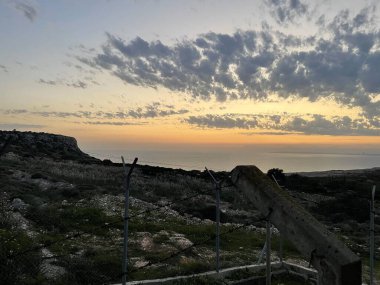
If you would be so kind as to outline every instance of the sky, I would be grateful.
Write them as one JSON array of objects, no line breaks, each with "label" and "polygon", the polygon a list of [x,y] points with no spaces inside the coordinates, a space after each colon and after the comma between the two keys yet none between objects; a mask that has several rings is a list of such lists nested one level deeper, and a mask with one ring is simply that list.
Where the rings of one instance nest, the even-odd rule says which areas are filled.
[{"label": "sky", "polygon": [[81,0],[0,0],[0,129],[47,132],[74,136],[85,149],[103,148],[107,149],[128,147],[132,149],[155,148],[190,148],[208,145],[213,146],[238,145],[291,146],[295,150],[298,146],[347,148],[380,153],[380,13],[375,1],[237,0],[232,1],[218,0]]}]

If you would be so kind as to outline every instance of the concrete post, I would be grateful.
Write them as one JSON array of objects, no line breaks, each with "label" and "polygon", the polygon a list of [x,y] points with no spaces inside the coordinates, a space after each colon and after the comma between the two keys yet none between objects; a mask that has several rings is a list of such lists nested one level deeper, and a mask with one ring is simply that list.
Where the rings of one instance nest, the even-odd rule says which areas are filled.
[{"label": "concrete post", "polygon": [[320,285],[361,285],[361,259],[353,253],[339,240],[309,213],[273,181],[254,166],[237,166],[232,172],[232,180],[238,191],[242,193],[263,215],[268,216],[270,213],[269,220],[282,234],[287,239],[291,241],[294,245],[307,260],[311,260],[311,264],[318,270]]}]

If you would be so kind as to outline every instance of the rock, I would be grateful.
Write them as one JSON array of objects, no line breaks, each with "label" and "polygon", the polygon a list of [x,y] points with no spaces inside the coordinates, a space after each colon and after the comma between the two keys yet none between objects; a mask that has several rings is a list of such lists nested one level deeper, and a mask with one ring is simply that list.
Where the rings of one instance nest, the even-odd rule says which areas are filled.
[{"label": "rock", "polygon": [[140,268],[146,266],[148,263],[149,265],[149,262],[142,258],[143,259],[136,259],[138,260],[134,261],[133,266],[135,268]]},{"label": "rock", "polygon": [[193,243],[182,234],[176,233],[168,239],[170,240],[169,241],[175,244],[175,246],[181,249],[184,249],[188,247],[193,245]]},{"label": "rock", "polygon": [[5,159],[10,160],[18,160],[20,157],[16,154],[12,152],[9,152],[4,155],[3,156]]},{"label": "rock", "polygon": [[349,224],[343,223],[341,224],[339,224],[339,226],[342,230],[344,232],[352,232],[353,230],[353,229]]},{"label": "rock", "polygon": [[42,261],[41,267],[40,265],[41,271],[46,278],[51,279],[55,279],[65,274],[66,272],[65,268],[60,266],[55,265],[54,262],[57,262],[57,260],[54,256],[48,249],[44,248],[41,252],[43,257],[47,258]]},{"label": "rock", "polygon": [[66,136],[44,133],[29,132],[9,131],[0,131],[0,145],[3,145],[7,144],[3,152],[8,153],[12,152],[19,156],[30,157],[48,157],[56,159],[74,160],[91,163],[98,163],[101,161],[82,152],[78,146],[75,138]]},{"label": "rock", "polygon": [[24,231],[29,237],[34,238],[37,236],[37,233],[33,228],[30,221],[23,216],[20,212],[13,212],[11,216],[10,217],[11,222],[18,228]]},{"label": "rock", "polygon": [[147,251],[152,251],[154,246],[154,243],[153,238],[151,233],[147,232],[138,232],[137,235],[137,241],[139,244],[142,250]]},{"label": "rock", "polygon": [[29,205],[24,202],[24,201],[19,198],[15,198],[15,200],[14,198],[11,204],[11,208],[15,211],[22,211],[26,209]]}]

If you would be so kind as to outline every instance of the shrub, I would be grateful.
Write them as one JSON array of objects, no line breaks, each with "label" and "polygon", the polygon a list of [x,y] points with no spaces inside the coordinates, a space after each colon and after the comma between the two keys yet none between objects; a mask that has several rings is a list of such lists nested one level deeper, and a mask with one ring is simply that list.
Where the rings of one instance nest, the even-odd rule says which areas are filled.
[{"label": "shrub", "polygon": [[65,265],[67,272],[62,278],[65,284],[101,284],[119,281],[121,278],[121,255],[110,252],[103,251],[87,250],[82,256],[66,257],[63,262]]},{"label": "shrub", "polygon": [[285,174],[284,174],[282,169],[277,168],[273,168],[268,170],[267,175],[269,177],[273,180],[275,179],[277,183],[281,186],[285,186],[286,178]]},{"label": "shrub", "polygon": [[0,279],[3,284],[41,284],[41,281],[44,279],[40,271],[40,267],[42,260],[39,251],[30,250],[37,245],[26,235],[26,234],[20,231],[12,229],[0,229]]}]

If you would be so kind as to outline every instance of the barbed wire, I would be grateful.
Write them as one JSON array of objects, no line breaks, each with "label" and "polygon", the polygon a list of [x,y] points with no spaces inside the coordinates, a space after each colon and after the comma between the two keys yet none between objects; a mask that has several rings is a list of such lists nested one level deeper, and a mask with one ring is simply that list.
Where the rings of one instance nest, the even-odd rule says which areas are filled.
[{"label": "barbed wire", "polygon": [[[79,232],[69,235],[63,238],[52,241],[45,242],[44,244],[36,246],[18,253],[13,254],[8,256],[10,259],[21,256],[28,253],[52,246],[52,245],[64,242],[71,239],[78,238],[86,234],[92,234],[98,230],[105,228],[110,227],[119,223],[123,221],[123,218],[121,218],[112,222],[108,222],[103,225],[95,227],[90,230],[83,230],[83,229]],[[212,193],[201,191],[194,194],[183,198],[178,200],[169,202],[162,205],[151,203],[154,208],[147,209],[136,213],[126,218],[130,219],[159,210],[165,208],[170,208],[164,212],[173,211],[173,209],[169,207],[177,203],[184,202],[191,199],[198,197],[202,195],[209,195]],[[322,203],[300,197],[290,194],[291,197],[305,201],[314,203],[319,205]],[[199,218],[184,211],[177,210],[174,210],[183,216],[187,215],[194,218]],[[221,189],[236,186],[232,183],[222,186],[221,185]],[[229,176],[223,178],[223,181],[229,181]],[[367,199],[369,198],[360,195],[360,198]],[[190,189],[192,188],[186,180],[187,185]]]},{"label": "barbed wire", "polygon": [[[90,230],[82,230],[70,235],[67,235],[66,237],[52,241],[48,241],[42,244],[20,252],[6,256],[10,259],[16,258],[31,252],[41,250],[49,247],[56,244],[62,243],[68,240],[78,238],[86,234],[92,234],[97,231],[101,229],[108,228],[121,222],[125,219],[130,219],[165,208],[167,208],[177,203],[182,202],[198,197],[202,195],[207,195],[211,194],[203,191],[194,194],[175,201],[170,202],[162,205],[158,205],[151,203],[155,208],[147,209],[139,212],[127,217],[121,218],[117,220],[112,222],[108,222],[102,225],[95,227]],[[195,216],[180,210],[175,211],[185,216],[186,214],[194,218],[199,218]],[[192,188],[186,180],[185,182],[190,189]],[[174,209],[169,208],[163,213],[170,211]],[[226,186],[230,187],[229,185]]]},{"label": "barbed wire", "polygon": [[[173,258],[193,248],[206,244],[211,241],[215,239],[217,235],[214,233],[207,238],[200,241],[194,243],[189,246],[175,252],[165,257],[158,260],[159,261],[152,262],[150,261],[144,265],[134,269],[129,272],[129,273],[133,273],[154,265],[164,262]],[[252,222],[241,224],[228,230],[223,232],[224,233],[219,234],[219,236],[224,236],[239,230],[246,227],[251,226],[255,221],[255,223],[268,220],[268,216],[260,219],[258,219]],[[121,278],[124,274],[128,273],[124,273],[120,275]]]},{"label": "barbed wire", "polygon": [[[194,168],[198,168],[199,169],[204,167],[200,165],[179,164],[165,162],[162,162],[146,160],[140,160],[139,158],[139,162],[150,164],[159,165],[172,166],[181,167]],[[121,160],[121,158],[120,156],[112,155],[106,155],[98,153],[86,151],[86,153],[93,155],[97,155],[97,156],[110,158],[114,159]],[[133,160],[133,158],[129,157],[123,157],[127,160]]]},{"label": "barbed wire", "polygon": [[[90,230],[82,230],[74,234],[69,235],[63,238],[53,241],[48,241],[41,245],[35,246],[31,248],[15,254],[7,256],[10,259],[18,257],[34,251],[37,251],[51,246],[74,238],[78,238],[86,234],[92,234],[98,230],[105,228],[110,227],[119,223],[123,221],[123,217],[113,222],[108,222],[100,226],[95,227]],[[167,203],[162,205],[158,205],[151,203],[155,208],[145,210],[134,214],[126,218],[130,219],[155,211],[165,208],[169,207],[179,202],[183,202],[203,195],[208,195],[208,193],[202,191],[197,193],[178,200]],[[173,210],[174,209],[169,209],[166,211]],[[182,212],[185,214],[191,215],[190,214]]]}]

